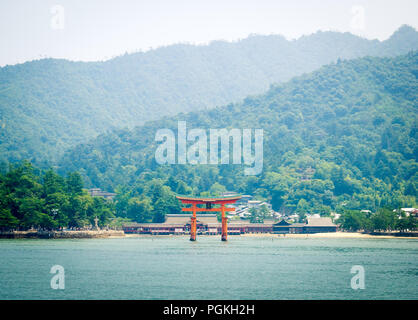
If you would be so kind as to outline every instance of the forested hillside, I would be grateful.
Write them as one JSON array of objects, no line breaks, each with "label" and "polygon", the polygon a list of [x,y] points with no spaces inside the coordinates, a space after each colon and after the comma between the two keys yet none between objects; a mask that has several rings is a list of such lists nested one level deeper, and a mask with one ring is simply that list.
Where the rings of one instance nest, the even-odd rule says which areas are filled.
[{"label": "forested hillside", "polygon": [[[369,57],[338,62],[324,67],[310,74],[295,78],[284,84],[274,86],[263,95],[248,97],[241,103],[236,103],[206,111],[194,112],[147,123],[132,130],[118,130],[76,147],[65,155],[60,164],[61,170],[79,170],[88,185],[118,191],[122,194],[139,197],[143,196],[145,186],[156,181],[169,187],[173,192],[198,194],[207,191],[218,192],[225,189],[254,195],[271,200],[274,209],[283,211],[316,212],[323,214],[342,207],[349,209],[375,209],[379,207],[416,206],[418,179],[417,161],[418,53],[412,52],[406,55],[394,58],[375,58]],[[186,120],[188,128],[264,128],[264,169],[261,175],[245,176],[240,165],[158,165],[154,158],[157,143],[153,140],[159,128],[171,128],[176,131],[178,120]]]},{"label": "forested hillside", "polygon": [[413,28],[404,25],[386,41],[368,40],[347,33],[319,32],[290,42],[280,36],[255,36],[233,43],[218,41],[206,46],[198,46],[181,44],[161,48],[143,53],[128,54],[105,62],[84,63],[53,59],[46,59],[0,68],[0,161],[16,161],[27,159],[39,165],[58,159],[64,150],[110,129],[141,124],[145,121],[158,119],[163,116],[213,107],[239,100],[250,94],[257,94],[266,91],[270,84],[286,81],[297,75],[313,71],[321,66],[335,61],[369,55],[376,56],[392,56],[406,53],[412,49],[418,49],[418,34]]}]

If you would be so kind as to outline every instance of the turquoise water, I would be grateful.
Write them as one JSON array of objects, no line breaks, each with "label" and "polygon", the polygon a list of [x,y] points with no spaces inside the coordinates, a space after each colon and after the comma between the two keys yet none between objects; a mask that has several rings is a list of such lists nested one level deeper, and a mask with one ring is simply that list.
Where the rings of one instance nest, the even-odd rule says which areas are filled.
[{"label": "turquoise water", "polygon": [[[254,238],[231,236],[226,243],[220,241],[219,237],[200,236],[197,242],[190,242],[186,236],[113,239],[53,240],[0,240],[0,299],[418,299],[418,240],[408,239],[312,239]],[[62,265],[65,270],[65,290],[54,290],[49,286],[52,276],[49,272],[52,265]],[[365,270],[365,289],[353,290],[349,284],[353,276],[350,272],[352,265],[362,265]]]}]

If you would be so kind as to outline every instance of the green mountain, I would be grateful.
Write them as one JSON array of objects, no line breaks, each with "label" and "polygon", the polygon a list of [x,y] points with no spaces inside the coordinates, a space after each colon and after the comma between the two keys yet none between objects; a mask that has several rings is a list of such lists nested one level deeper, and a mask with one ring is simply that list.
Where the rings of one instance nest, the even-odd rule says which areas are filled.
[{"label": "green mountain", "polygon": [[264,92],[273,83],[279,83],[341,59],[349,59],[368,55],[377,56],[396,56],[418,48],[418,33],[411,27],[403,26],[386,41],[367,40],[348,33],[320,32],[290,42],[280,36],[255,36],[233,43],[217,41],[205,46],[199,46],[179,44],[161,48],[143,53],[128,54],[108,61],[87,63],[53,59],[46,59],[0,68],[0,160],[13,162],[28,158],[39,165],[45,162],[53,163],[68,148],[117,127],[132,127],[147,121],[178,113],[211,108],[241,99],[248,95]]},{"label": "green mountain", "polygon": [[[323,214],[341,206],[354,209],[372,209],[385,206],[416,206],[418,182],[417,144],[418,72],[418,52],[412,52],[406,55],[393,58],[381,58],[371,57],[342,61],[325,66],[312,73],[295,78],[286,83],[274,86],[263,95],[247,97],[242,103],[237,103],[204,111],[198,111],[147,123],[132,130],[125,129],[98,136],[95,140],[79,145],[65,154],[60,163],[60,168],[71,171],[79,170],[87,184],[109,190],[124,190],[134,196],[140,196],[148,182],[159,181],[179,193],[199,193],[207,191],[232,190],[242,193],[248,193],[272,201],[273,207],[285,211],[318,212]],[[244,176],[242,165],[157,165],[154,156],[158,143],[154,141],[157,129],[170,128],[176,133],[178,120],[187,121],[187,128],[264,128],[264,168],[261,174],[254,176]]]}]

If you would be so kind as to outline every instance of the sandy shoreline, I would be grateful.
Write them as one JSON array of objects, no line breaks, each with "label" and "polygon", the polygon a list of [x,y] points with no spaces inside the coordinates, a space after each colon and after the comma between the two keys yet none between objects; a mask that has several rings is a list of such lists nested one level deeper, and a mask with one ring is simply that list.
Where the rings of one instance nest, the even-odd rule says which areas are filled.
[{"label": "sandy shoreline", "polygon": [[340,238],[373,239],[418,239],[418,237],[414,237],[387,235],[377,235],[365,234],[357,232],[332,232],[328,233],[303,234],[244,234],[240,236],[247,237],[253,237],[286,238]]},{"label": "sandy shoreline", "polygon": [[[284,234],[262,233],[250,233],[238,235],[228,235],[231,237],[265,238],[297,238],[301,239],[312,238],[333,238],[342,239],[346,238],[357,239],[418,239],[418,237],[414,237],[386,235],[377,235],[365,234],[357,232],[334,232],[330,233],[326,233],[304,234]],[[124,238],[151,237],[168,237],[189,236],[187,235],[159,235],[137,234],[125,234]],[[198,235],[198,237],[220,237],[220,235]],[[118,236],[113,238],[119,238]]]},{"label": "sandy shoreline", "polygon": [[125,233],[123,231],[111,230],[81,230],[77,231],[73,230],[57,231],[38,231],[31,230],[27,231],[20,231],[0,232],[0,238],[7,239],[26,239],[30,238],[39,239],[79,239],[102,238],[121,238],[125,237]]}]

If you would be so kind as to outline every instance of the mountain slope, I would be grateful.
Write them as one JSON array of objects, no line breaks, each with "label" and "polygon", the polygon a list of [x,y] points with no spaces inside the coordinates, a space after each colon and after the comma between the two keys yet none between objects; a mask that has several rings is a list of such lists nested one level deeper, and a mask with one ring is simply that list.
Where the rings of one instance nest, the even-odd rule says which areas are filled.
[{"label": "mountain slope", "polygon": [[367,55],[378,56],[391,56],[406,53],[412,49],[418,49],[418,33],[411,27],[403,26],[389,39],[382,42],[363,39],[348,33],[320,32],[290,42],[279,36],[253,36],[235,43],[216,41],[207,46],[175,45],[161,48],[144,53],[129,54],[104,62],[87,63],[48,59],[0,68],[0,160],[17,161],[25,158],[37,162],[53,162],[67,148],[116,127],[133,126],[168,115],[213,107],[241,99],[248,95],[263,92],[273,83],[286,81],[294,76],[313,71],[322,65],[333,62],[340,58],[348,59]]},{"label": "mountain slope", "polygon": [[[385,205],[400,206],[416,206],[418,182],[417,114],[418,108],[418,52],[394,58],[365,58],[343,61],[323,67],[318,71],[293,79],[285,84],[274,86],[266,94],[246,98],[243,102],[209,110],[184,114],[147,123],[132,130],[118,130],[81,145],[66,153],[60,164],[63,170],[80,170],[88,185],[113,190],[120,185],[139,192],[147,182],[153,179],[161,179],[176,192],[184,192],[186,184],[196,193],[208,191],[219,184],[229,190],[253,194],[271,200],[275,209],[290,210],[314,210],[323,213],[342,205],[352,208],[374,208]],[[158,165],[154,158],[157,144],[154,140],[156,130],[168,127],[176,131],[178,120],[187,121],[187,128],[264,128],[264,170],[259,176],[245,176],[241,165]]]}]

